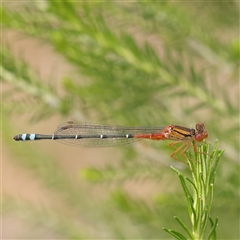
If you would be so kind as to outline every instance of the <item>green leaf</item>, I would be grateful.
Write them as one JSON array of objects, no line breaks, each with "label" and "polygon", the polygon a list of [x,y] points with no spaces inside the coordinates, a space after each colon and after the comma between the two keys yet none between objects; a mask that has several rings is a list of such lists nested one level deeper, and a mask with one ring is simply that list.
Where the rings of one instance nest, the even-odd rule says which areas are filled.
[{"label": "green leaf", "polygon": [[181,220],[176,216],[174,217],[183,228],[187,233],[190,238],[193,239],[193,237],[191,231],[187,226],[188,225],[184,224],[182,220]]},{"label": "green leaf", "polygon": [[182,234],[178,232],[173,230],[167,229],[163,227],[162,229],[174,237],[178,240],[187,240],[187,238],[182,235]]},{"label": "green leaf", "polygon": [[216,230],[218,223],[218,219],[217,217],[214,223],[213,221],[209,216],[210,223],[211,221],[212,229],[210,231],[209,235],[207,239],[208,240],[216,240],[217,239],[216,234]]}]

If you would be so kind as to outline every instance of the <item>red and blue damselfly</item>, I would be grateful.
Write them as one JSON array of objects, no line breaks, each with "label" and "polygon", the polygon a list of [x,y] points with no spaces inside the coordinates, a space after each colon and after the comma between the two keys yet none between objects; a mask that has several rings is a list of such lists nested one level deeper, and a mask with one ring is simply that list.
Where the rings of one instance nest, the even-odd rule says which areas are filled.
[{"label": "red and blue damselfly", "polygon": [[[131,143],[142,139],[159,140],[168,140],[173,141],[168,145],[176,149],[171,155],[171,157],[178,160],[175,156],[178,152],[182,157],[193,142],[193,148],[195,152],[197,151],[196,142],[201,142],[208,137],[208,134],[203,123],[197,123],[195,128],[188,128],[176,125],[170,125],[166,127],[128,127],[113,125],[103,125],[94,123],[78,122],[69,121],[60,125],[59,125],[53,135],[33,134],[19,134],[12,137],[16,141],[41,140],[55,140],[62,143],[74,146],[83,147],[111,147]],[[181,145],[177,147],[174,145],[181,143]]]}]

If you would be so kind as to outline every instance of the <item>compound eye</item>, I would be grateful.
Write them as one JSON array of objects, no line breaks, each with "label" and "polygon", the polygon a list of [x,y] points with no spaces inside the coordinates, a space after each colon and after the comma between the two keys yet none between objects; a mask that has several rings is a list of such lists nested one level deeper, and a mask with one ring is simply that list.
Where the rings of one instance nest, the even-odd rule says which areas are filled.
[{"label": "compound eye", "polygon": [[202,134],[198,134],[199,135],[196,135],[195,139],[197,142],[201,142],[207,137]]}]

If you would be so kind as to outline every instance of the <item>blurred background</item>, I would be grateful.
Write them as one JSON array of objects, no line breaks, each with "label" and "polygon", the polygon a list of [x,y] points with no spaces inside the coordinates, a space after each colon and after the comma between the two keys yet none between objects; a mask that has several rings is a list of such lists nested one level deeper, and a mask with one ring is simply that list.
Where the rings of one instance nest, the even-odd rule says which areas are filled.
[{"label": "blurred background", "polygon": [[178,216],[190,225],[185,199],[176,174],[170,168],[171,164],[190,176],[190,171],[187,166],[170,158],[171,149],[166,142],[141,141],[134,144],[119,147],[99,149],[88,149],[72,147],[52,141],[22,142],[14,142],[12,138],[15,133],[33,133],[52,134],[59,124],[69,120],[128,126],[165,126],[172,124],[194,127],[197,122],[204,122],[209,134],[208,140],[213,145],[215,139],[219,139],[219,147],[225,150],[216,174],[213,205],[211,212],[213,219],[219,216],[218,239],[239,239],[239,55],[240,51],[239,36],[239,1],[185,2],[120,2],[89,2],[51,1],[44,1],[6,2],[2,4],[1,68],[2,102],[2,210],[2,239],[25,239],[29,238],[42,239],[79,239],[83,238],[108,239],[170,239],[169,235],[162,230],[162,227],[180,230],[173,216]]}]

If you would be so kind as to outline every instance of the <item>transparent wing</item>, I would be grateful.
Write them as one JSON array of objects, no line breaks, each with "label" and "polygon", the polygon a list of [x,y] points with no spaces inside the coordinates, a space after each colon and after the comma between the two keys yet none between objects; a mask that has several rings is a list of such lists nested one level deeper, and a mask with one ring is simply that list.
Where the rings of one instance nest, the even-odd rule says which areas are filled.
[{"label": "transparent wing", "polygon": [[[84,138],[76,139],[58,139],[59,142],[66,144],[82,147],[108,147],[122,145],[134,142],[141,140],[142,139],[136,138],[126,138],[126,135],[147,134],[152,133],[156,133],[160,132],[165,128],[159,127],[126,127],[114,125],[102,125],[94,123],[82,122],[75,122],[69,121],[58,126],[57,130],[54,133],[54,135],[80,135]],[[101,138],[97,136],[103,135],[108,136],[105,138]]]}]

